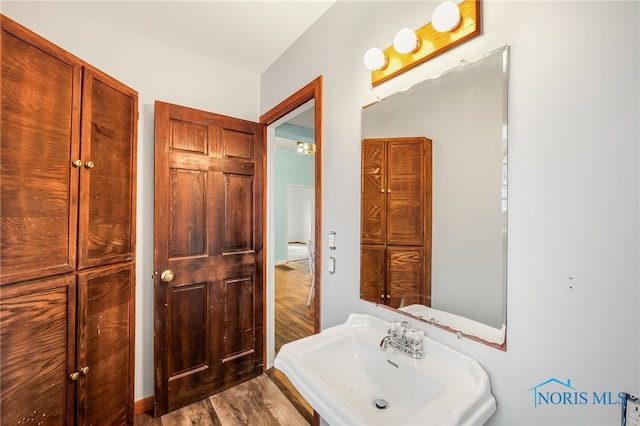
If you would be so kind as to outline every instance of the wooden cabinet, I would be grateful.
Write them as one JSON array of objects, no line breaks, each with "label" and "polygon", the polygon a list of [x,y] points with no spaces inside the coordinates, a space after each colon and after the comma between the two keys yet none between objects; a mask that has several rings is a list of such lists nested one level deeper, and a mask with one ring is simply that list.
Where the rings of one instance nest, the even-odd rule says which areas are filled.
[{"label": "wooden cabinet", "polygon": [[430,295],[431,203],[431,140],[424,138],[396,138],[392,139],[364,139],[362,145],[361,283],[361,298],[397,308],[404,304],[415,303],[416,298],[423,300]]},{"label": "wooden cabinet", "polygon": [[1,131],[0,290],[0,397],[1,425],[32,421],[36,424],[131,424],[133,419],[133,367],[135,268],[135,195],[136,179],[137,93],[133,90],[7,18],[1,15],[2,35]]}]

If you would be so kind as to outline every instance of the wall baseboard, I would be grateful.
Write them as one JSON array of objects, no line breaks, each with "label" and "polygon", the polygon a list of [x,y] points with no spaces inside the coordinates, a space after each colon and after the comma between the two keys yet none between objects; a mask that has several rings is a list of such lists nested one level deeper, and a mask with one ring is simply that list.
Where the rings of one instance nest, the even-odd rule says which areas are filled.
[{"label": "wall baseboard", "polygon": [[149,411],[153,411],[154,407],[154,396],[150,396],[150,397],[145,398],[134,402],[134,415],[136,415],[144,413]]}]

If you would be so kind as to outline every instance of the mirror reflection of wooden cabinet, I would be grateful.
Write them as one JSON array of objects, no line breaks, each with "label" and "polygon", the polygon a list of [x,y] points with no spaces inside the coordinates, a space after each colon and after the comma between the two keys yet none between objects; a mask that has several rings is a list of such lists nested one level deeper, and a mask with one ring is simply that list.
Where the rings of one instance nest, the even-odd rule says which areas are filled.
[{"label": "mirror reflection of wooden cabinet", "polygon": [[361,248],[361,283],[360,290],[362,299],[387,305],[395,308],[415,303],[423,303],[430,298],[431,230],[431,140],[423,137],[412,138],[366,139],[362,141]]},{"label": "mirror reflection of wooden cabinet", "polygon": [[134,343],[136,142],[137,138],[138,96],[135,91],[9,19],[0,15],[2,31],[2,128],[1,149],[2,183],[0,225],[0,293],[0,408],[2,425],[26,423],[66,425],[111,424],[133,424]]}]

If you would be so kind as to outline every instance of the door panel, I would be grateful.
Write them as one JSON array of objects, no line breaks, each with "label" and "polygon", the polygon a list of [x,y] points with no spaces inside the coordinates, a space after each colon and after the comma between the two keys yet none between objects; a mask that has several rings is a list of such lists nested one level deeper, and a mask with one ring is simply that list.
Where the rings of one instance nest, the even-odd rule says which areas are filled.
[{"label": "door panel", "polygon": [[171,232],[169,236],[170,241],[169,245],[171,258],[178,258],[188,256],[206,255],[205,249],[207,232],[205,227],[207,223],[205,222],[206,212],[205,196],[206,190],[205,183],[208,172],[187,170],[170,170],[170,198],[172,202],[170,207]]},{"label": "door panel", "polygon": [[131,405],[134,379],[132,362],[134,318],[134,284],[135,278],[134,263],[96,268],[78,274],[78,354],[75,371],[80,372],[80,377],[77,381],[77,406],[78,424],[86,425],[109,424],[132,424],[133,416],[133,409]]},{"label": "door panel", "polygon": [[169,366],[170,376],[174,377],[209,364],[210,355],[208,351],[209,346],[207,342],[208,308],[208,297],[207,284],[197,284],[172,288],[170,294],[170,304],[173,308],[170,318],[169,341],[172,346],[169,351]]},{"label": "door panel", "polygon": [[1,135],[0,141],[1,183],[0,202],[2,211],[0,223],[0,285],[74,271],[76,263],[77,209],[78,171],[71,163],[79,157],[80,90],[82,69],[77,60],[61,50],[47,44],[37,47],[30,43],[43,44],[2,18],[1,59]]},{"label": "door panel", "polygon": [[11,425],[26,424],[73,425],[74,383],[68,376],[74,369],[75,347],[75,312],[76,299],[75,274],[67,274],[56,278],[4,287],[0,301],[0,370],[2,374],[2,387],[0,409],[3,424]]},{"label": "door panel", "polygon": [[81,160],[84,163],[80,171],[80,192],[79,231],[84,237],[78,240],[78,269],[133,260],[135,253],[135,224],[132,220],[132,210],[135,205],[136,143],[137,137],[137,96],[136,92],[117,81],[95,70],[85,68],[83,81],[82,142]]},{"label": "door panel", "polygon": [[244,355],[249,355],[255,351],[255,328],[253,315],[255,302],[253,298],[255,292],[253,280],[251,277],[236,279],[228,279],[223,282],[223,296],[222,298],[224,306],[223,313],[223,345],[222,362],[224,363]]},{"label": "door panel", "polygon": [[247,176],[225,173],[224,178],[225,197],[223,217],[225,221],[224,226],[224,253],[247,251],[253,250],[253,228],[249,224],[253,223],[253,205],[252,194],[254,186],[252,176]]},{"label": "door panel", "polygon": [[417,138],[412,140],[389,140],[388,145],[388,178],[387,189],[388,197],[387,244],[413,245],[422,245],[424,233],[424,164],[424,145],[421,139]]},{"label": "door panel", "polygon": [[386,277],[386,245],[361,245],[361,280],[360,295],[361,299],[376,303],[385,303],[386,299],[385,277]]},{"label": "door panel", "polygon": [[409,305],[409,300],[415,300],[417,294],[423,295],[424,291],[425,274],[424,273],[424,251],[422,246],[411,246],[405,247],[391,246],[387,246],[387,281],[389,298],[386,304],[394,308],[398,308],[402,306]]},{"label": "door panel", "polygon": [[386,244],[387,237],[386,232],[387,211],[386,202],[387,198],[386,191],[386,144],[384,140],[363,140],[362,145],[362,219],[361,242],[364,244]]},{"label": "door panel", "polygon": [[[155,374],[156,416],[199,400],[262,373],[262,277],[263,151],[262,128],[259,124],[162,102],[156,102],[155,203]],[[169,270],[173,273],[172,279],[161,279],[162,272]]]}]

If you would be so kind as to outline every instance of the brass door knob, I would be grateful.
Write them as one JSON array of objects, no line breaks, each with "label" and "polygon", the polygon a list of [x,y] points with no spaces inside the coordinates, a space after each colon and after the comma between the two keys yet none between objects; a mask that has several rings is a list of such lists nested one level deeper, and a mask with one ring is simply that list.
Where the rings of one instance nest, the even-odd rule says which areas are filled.
[{"label": "brass door knob", "polygon": [[75,372],[71,374],[70,375],[71,380],[75,381],[79,378],[80,374],[81,373]]},{"label": "brass door knob", "polygon": [[93,168],[95,165],[93,161],[89,161],[85,163],[85,167],[89,169]]},{"label": "brass door knob", "polygon": [[80,372],[84,375],[86,375],[89,371],[89,367],[87,366],[80,368]]},{"label": "brass door knob", "polygon": [[169,282],[173,280],[175,275],[174,276],[174,272],[170,270],[166,270],[161,273],[161,280],[165,282]]},{"label": "brass door knob", "polygon": [[72,164],[74,167],[81,167],[83,164],[82,160],[78,160],[80,159],[73,161]]}]

